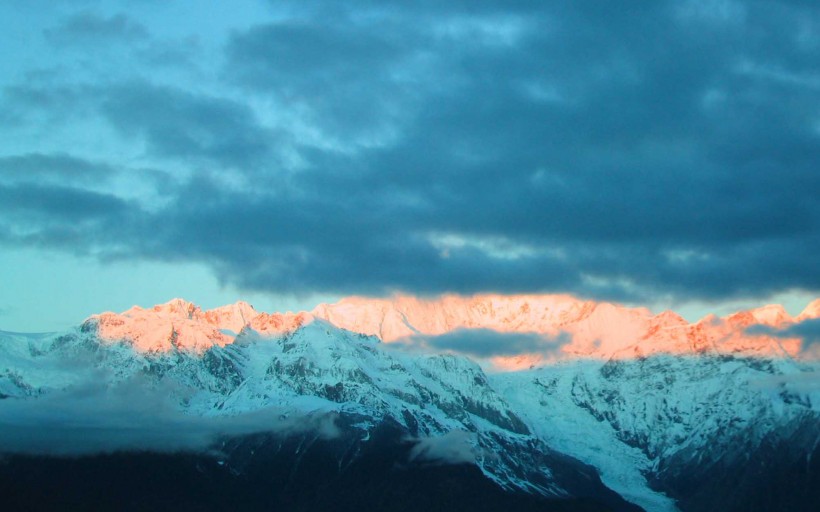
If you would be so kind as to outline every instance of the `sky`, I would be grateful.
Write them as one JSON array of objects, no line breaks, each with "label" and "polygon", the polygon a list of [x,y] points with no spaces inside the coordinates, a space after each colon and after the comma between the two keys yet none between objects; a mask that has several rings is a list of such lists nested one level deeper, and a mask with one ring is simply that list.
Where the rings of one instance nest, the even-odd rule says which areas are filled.
[{"label": "sky", "polygon": [[0,13],[0,330],[47,331],[73,326],[92,313],[185,298],[209,308],[243,299],[266,311],[307,308],[346,295],[555,292],[680,311],[692,320],[708,311],[727,312],[742,305],[782,302],[795,314],[820,291],[820,58],[820,6],[812,1],[637,1],[626,4],[600,1],[315,1],[5,0]]}]

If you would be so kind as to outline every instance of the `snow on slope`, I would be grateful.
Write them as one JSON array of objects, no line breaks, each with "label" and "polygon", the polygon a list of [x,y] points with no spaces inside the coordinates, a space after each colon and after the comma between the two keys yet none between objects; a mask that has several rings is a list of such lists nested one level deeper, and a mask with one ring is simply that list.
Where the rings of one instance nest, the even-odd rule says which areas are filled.
[{"label": "snow on slope", "polygon": [[[815,363],[799,363],[783,358],[772,359],[726,356],[687,356],[657,355],[646,359],[597,361],[566,361],[532,370],[491,375],[493,385],[533,430],[551,446],[591,464],[598,469],[604,482],[623,496],[649,510],[672,510],[673,505],[668,498],[650,489],[647,478],[675,456],[692,462],[693,467],[706,467],[720,460],[742,460],[760,444],[765,436],[795,421],[805,420],[815,423],[820,434],[820,367]],[[814,380],[815,386],[805,386],[807,379]]]},{"label": "snow on slope", "polygon": [[575,375],[594,375],[601,367],[600,363],[593,361],[577,361],[570,363],[561,363],[538,370],[493,375],[493,383],[502,395],[506,397],[537,435],[548,445],[592,465],[599,471],[602,481],[629,501],[639,505],[649,511],[677,511],[674,500],[650,488],[645,475],[652,470],[652,462],[640,448],[622,442],[618,437],[618,432],[610,423],[600,421],[587,409],[574,402]]},{"label": "snow on slope", "polygon": [[[432,437],[455,431],[470,431],[473,452],[479,469],[503,487],[554,496],[567,495],[567,489],[552,476],[551,449],[539,441],[491,385],[480,367],[466,358],[449,355],[413,355],[386,347],[376,338],[344,331],[318,319],[270,337],[247,329],[231,345],[215,345],[204,351],[142,351],[132,343],[102,341],[88,328],[42,340],[36,353],[30,352],[31,340],[21,337],[0,336],[5,353],[0,354],[0,368],[8,366],[14,378],[0,379],[5,397],[20,398],[32,397],[91,382],[153,387],[161,384],[187,414],[206,416],[240,416],[273,409],[297,417],[334,412],[364,418],[359,426],[364,435],[386,418],[399,423],[414,437]],[[74,380],[66,380],[59,370],[68,361]],[[184,317],[196,311],[185,306],[171,311]]]},{"label": "snow on slope", "polygon": [[[737,446],[750,450],[764,437],[795,420],[820,421],[820,369],[815,362],[792,359],[800,346],[778,338],[744,335],[745,329],[759,323],[781,328],[794,322],[781,308],[771,306],[690,324],[670,311],[655,316],[648,311],[557,296],[480,296],[468,298],[448,296],[434,302],[404,297],[388,300],[349,299],[302,313],[261,314],[245,303],[205,311],[181,299],[147,309],[135,307],[121,314],[106,313],[92,317],[77,330],[61,335],[20,335],[0,332],[0,397],[31,399],[88,382],[119,383],[173,383],[169,390],[183,412],[203,416],[240,415],[273,408],[297,415],[331,412],[360,416],[362,433],[389,417],[418,437],[434,436],[460,430],[469,432],[476,461],[485,474],[503,486],[558,496],[567,492],[556,479],[552,452],[567,454],[595,467],[607,485],[648,510],[676,510],[671,499],[650,488],[649,480],[668,460],[708,461],[710,457],[737,456]],[[505,332],[571,333],[565,360],[527,371],[488,374],[468,359],[447,354],[429,355],[407,352],[368,333],[394,341],[405,336],[433,335],[471,328],[487,328]],[[809,308],[798,319],[814,318],[818,310]]]},{"label": "snow on slope", "polygon": [[798,316],[796,319],[798,322],[809,319],[820,318],[820,299],[816,299],[809,304]]}]

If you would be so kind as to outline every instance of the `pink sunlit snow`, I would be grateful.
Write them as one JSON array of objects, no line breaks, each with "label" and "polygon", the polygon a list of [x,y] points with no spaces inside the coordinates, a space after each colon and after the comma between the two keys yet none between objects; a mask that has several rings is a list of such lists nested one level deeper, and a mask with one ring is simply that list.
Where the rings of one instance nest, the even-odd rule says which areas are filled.
[{"label": "pink sunlit snow", "polygon": [[495,357],[492,362],[499,368],[511,370],[530,366],[554,357],[556,352],[563,358],[633,358],[658,353],[682,354],[717,353],[736,353],[748,355],[799,357],[801,350],[801,339],[747,333],[748,328],[758,325],[779,329],[804,320],[820,317],[820,300],[813,302],[794,319],[780,305],[769,305],[719,318],[712,314],[692,324],[670,310],[655,314],[645,308],[632,308],[605,302],[586,301],[566,295],[478,295],[469,297],[448,295],[430,300],[400,295],[387,299],[350,297],[333,304],[319,304],[311,312],[261,313],[244,301],[206,311],[180,298],[149,308],[134,307],[120,314],[108,312],[93,316],[101,338],[109,341],[128,340],[140,351],[164,351],[176,349],[201,351],[215,345],[223,346],[232,343],[243,329],[267,336],[289,332],[316,319],[356,333],[376,336],[386,343],[440,335],[463,329],[485,329],[503,333],[535,333],[547,340],[559,340],[559,350]]}]

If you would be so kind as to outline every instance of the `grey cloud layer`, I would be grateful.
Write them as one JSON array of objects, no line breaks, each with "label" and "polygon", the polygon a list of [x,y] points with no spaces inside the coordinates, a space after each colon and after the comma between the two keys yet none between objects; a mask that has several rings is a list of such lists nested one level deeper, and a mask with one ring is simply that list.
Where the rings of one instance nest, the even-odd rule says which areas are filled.
[{"label": "grey cloud layer", "polygon": [[782,338],[800,338],[803,342],[801,348],[803,352],[809,351],[810,347],[820,344],[820,317],[813,319],[808,319],[798,323],[793,324],[781,329],[778,329],[763,325],[755,325],[747,329],[747,333],[774,336]]},{"label": "grey cloud layer", "polygon": [[195,164],[203,161],[227,168],[236,166],[251,170],[260,158],[268,156],[276,141],[276,134],[266,130],[258,124],[249,106],[233,101],[199,94],[193,94],[179,88],[159,87],[146,83],[134,83],[110,88],[105,91],[101,111],[112,126],[126,137],[138,137],[145,141],[150,151],[161,157],[184,159]]},{"label": "grey cloud layer", "polygon": [[[36,113],[82,104],[122,138],[144,146],[146,156],[184,177],[162,187],[169,200],[163,210],[123,215],[115,196],[107,219],[102,197],[94,197],[74,215],[97,215],[93,236],[71,238],[113,255],[207,262],[224,280],[249,289],[354,293],[476,291],[566,291],[612,298],[723,298],[796,289],[820,290],[815,254],[820,253],[820,109],[820,84],[818,7],[802,2],[650,2],[635,8],[586,2],[421,3],[360,2],[350,9],[320,2],[292,6],[292,16],[231,32],[219,61],[207,64],[219,81],[208,84],[159,83],[145,67],[140,78],[86,84],[9,84],[4,96],[21,99],[10,112],[22,119],[37,119]],[[62,188],[26,190],[37,199],[25,206],[28,238],[4,236],[19,244],[36,235],[41,244],[73,229],[60,207],[78,199],[75,179],[66,175]],[[6,155],[0,167],[25,166],[32,155]],[[125,27],[117,18],[98,18],[87,27]],[[55,105],[54,92],[69,91],[68,104]]]},{"label": "grey cloud layer", "polygon": [[46,30],[44,34],[48,41],[55,45],[66,45],[85,44],[96,45],[101,43],[126,42],[144,39],[149,35],[144,26],[123,14],[119,14],[108,17],[85,11],[69,17],[56,27]]},{"label": "grey cloud layer", "polygon": [[60,153],[54,154],[31,153],[22,155],[18,155],[0,158],[0,179],[11,181],[29,181],[33,179],[38,181],[75,182],[93,182],[104,181],[115,171],[111,166],[97,163],[74,157],[68,154]]},{"label": "grey cloud layer", "polygon": [[560,353],[561,347],[571,341],[570,335],[565,333],[552,337],[537,333],[508,333],[478,328],[480,329],[460,329],[440,335],[432,336],[413,336],[396,342],[397,346],[406,350],[421,350],[425,352],[435,352],[442,351],[453,352],[476,358],[489,358],[499,356],[511,356],[535,353],[545,355],[554,355]]}]

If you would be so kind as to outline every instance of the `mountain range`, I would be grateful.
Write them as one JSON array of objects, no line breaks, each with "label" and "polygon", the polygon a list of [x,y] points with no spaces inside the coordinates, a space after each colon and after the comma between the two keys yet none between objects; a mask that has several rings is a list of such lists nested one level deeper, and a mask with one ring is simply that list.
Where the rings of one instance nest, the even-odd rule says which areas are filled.
[{"label": "mountain range", "polygon": [[[584,300],[565,295],[350,298],[302,312],[263,313],[244,302],[207,310],[179,298],[153,307],[94,315],[70,332],[47,334],[0,333],[0,491],[20,508],[49,509],[57,502],[125,509],[225,509],[239,501],[244,509],[341,510],[436,510],[469,507],[478,510],[614,510],[681,511],[812,510],[820,500],[820,380],[817,339],[820,299],[793,318],[777,304],[689,323],[677,314]],[[153,501],[132,497],[122,478],[151,481]],[[88,481],[107,482],[90,490]]]}]

